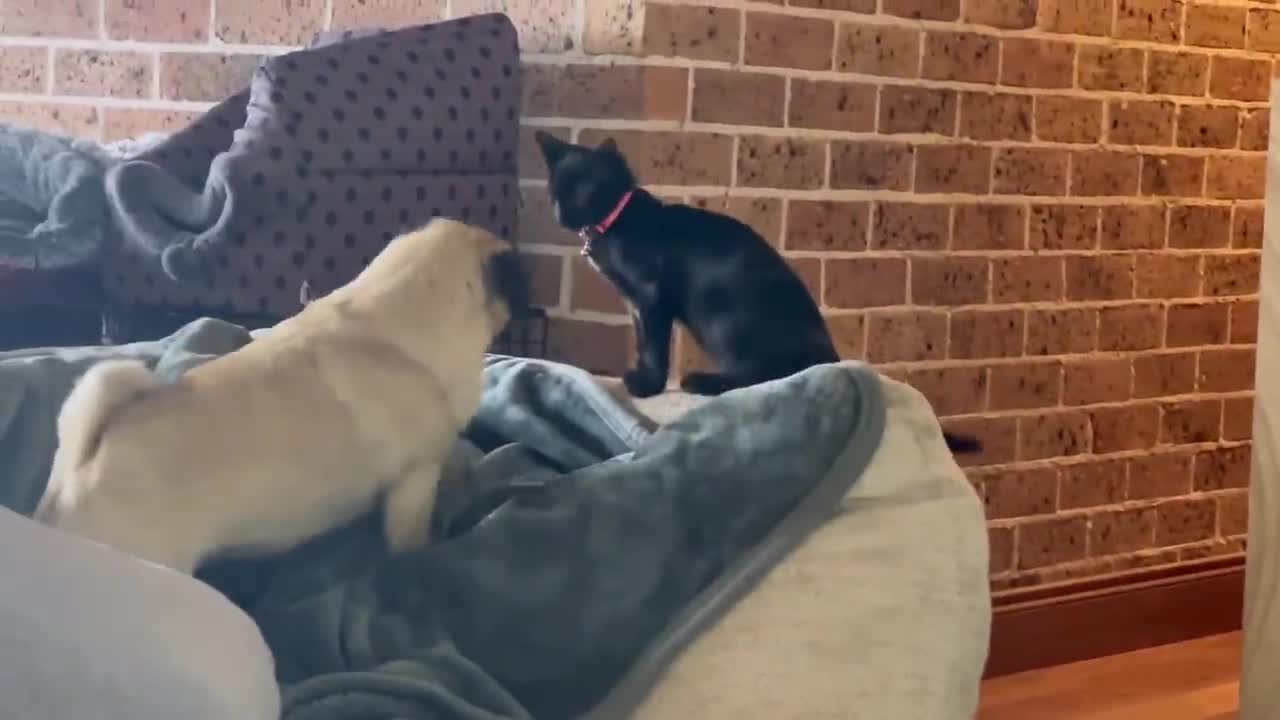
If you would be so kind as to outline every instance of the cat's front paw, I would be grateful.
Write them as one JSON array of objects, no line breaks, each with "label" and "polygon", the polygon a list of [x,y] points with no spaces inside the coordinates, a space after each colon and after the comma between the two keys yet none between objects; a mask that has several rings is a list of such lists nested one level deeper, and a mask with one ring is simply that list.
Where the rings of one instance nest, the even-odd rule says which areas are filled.
[{"label": "cat's front paw", "polygon": [[662,392],[665,385],[665,379],[657,374],[641,369],[634,369],[626,373],[623,377],[623,383],[630,395],[637,398],[645,398],[654,396]]}]

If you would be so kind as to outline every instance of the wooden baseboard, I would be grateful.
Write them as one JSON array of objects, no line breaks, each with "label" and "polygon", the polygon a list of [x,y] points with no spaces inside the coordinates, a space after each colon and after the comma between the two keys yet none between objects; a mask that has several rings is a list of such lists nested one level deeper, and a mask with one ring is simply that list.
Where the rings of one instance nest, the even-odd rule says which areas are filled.
[{"label": "wooden baseboard", "polygon": [[985,677],[992,677],[1115,654],[1241,629],[1244,588],[1244,554],[1237,555],[1006,592],[993,597],[992,636]]}]

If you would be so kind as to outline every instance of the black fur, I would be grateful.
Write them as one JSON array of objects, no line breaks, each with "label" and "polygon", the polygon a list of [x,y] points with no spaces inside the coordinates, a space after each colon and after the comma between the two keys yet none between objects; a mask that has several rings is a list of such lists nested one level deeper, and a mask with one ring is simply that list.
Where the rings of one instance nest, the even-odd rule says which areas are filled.
[{"label": "black fur", "polygon": [[[681,388],[695,394],[709,395],[788,376],[815,365],[838,362],[839,358],[819,309],[800,279],[780,255],[750,227],[728,216],[679,204],[665,204],[639,187],[624,158],[610,139],[594,149],[568,143],[540,131],[535,135],[549,170],[550,191],[560,225],[588,235],[583,249],[591,262],[631,304],[637,342],[637,365],[622,378],[630,394],[644,398],[663,391],[669,371],[670,343],[674,322],[681,322],[720,369],[717,373],[693,372],[681,379]],[[633,198],[603,235],[589,230],[603,222],[630,190]],[[953,450],[972,449],[973,440],[947,437]]]},{"label": "black fur", "polygon": [[528,315],[530,299],[530,290],[522,259],[516,251],[505,251],[494,255],[489,261],[487,279],[491,291],[506,302],[512,320],[520,320]]}]

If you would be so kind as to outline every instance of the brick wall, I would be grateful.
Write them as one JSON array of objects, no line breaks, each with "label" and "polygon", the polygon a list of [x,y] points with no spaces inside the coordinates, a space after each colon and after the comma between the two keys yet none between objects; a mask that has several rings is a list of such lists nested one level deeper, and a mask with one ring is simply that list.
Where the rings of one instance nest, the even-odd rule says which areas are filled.
[{"label": "brick wall", "polygon": [[[109,0],[8,0],[0,6],[0,118],[107,139],[176,127],[243,84],[257,57],[299,45],[317,28],[404,24],[494,9],[508,10],[521,29],[526,65],[525,123],[589,143],[614,135],[646,182],[662,195],[729,212],[748,221],[785,252],[821,302],[842,353],[871,361],[922,389],[951,428],[980,435],[989,449],[968,468],[991,517],[993,582],[1008,587],[1238,551],[1244,542],[1268,90],[1280,37],[1280,13],[1261,3],[1204,4],[1157,0],[890,0],[789,0],[790,4],[713,0],[708,3],[567,0],[212,0]],[[523,233],[542,301],[552,308],[554,354],[598,370],[618,371],[630,356],[630,330],[619,299],[577,257],[574,238],[553,228],[541,184],[541,163],[525,137]],[[676,343],[682,368],[701,362],[683,337]]]}]

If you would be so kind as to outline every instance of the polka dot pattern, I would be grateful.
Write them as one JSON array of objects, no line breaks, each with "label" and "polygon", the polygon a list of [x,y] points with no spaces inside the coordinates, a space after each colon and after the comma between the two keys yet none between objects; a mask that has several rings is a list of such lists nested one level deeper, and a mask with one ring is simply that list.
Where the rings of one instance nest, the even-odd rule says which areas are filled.
[{"label": "polka dot pattern", "polygon": [[439,216],[458,218],[514,240],[517,210],[516,165],[520,89],[519,54],[515,29],[504,15],[491,14],[391,32],[336,33],[319,36],[314,48],[267,59],[255,74],[249,89],[227,100],[140,158],[158,165],[197,194],[210,183],[228,186],[227,209],[216,236],[202,237],[209,273],[204,281],[179,283],[166,276],[157,259],[138,249],[118,253],[106,262],[104,284],[116,303],[204,310],[214,314],[261,314],[284,318],[300,309],[299,290],[305,280],[314,295],[324,294],[352,279],[395,235]]}]

